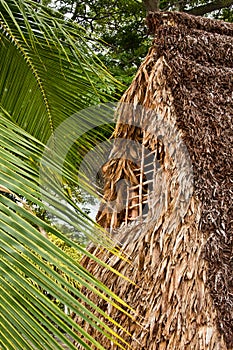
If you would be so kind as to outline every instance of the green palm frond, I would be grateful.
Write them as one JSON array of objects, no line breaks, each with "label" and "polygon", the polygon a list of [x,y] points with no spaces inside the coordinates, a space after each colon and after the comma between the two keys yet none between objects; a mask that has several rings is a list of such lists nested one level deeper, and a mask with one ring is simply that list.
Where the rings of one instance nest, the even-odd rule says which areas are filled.
[{"label": "green palm frond", "polygon": [[[48,223],[37,216],[33,208],[37,207],[52,212],[58,217],[93,238],[95,232],[96,240],[111,248],[111,242],[101,230],[96,228],[92,222],[63,190],[60,184],[64,181],[71,181],[75,185],[80,185],[76,180],[75,165],[66,160],[61,180],[51,176],[49,186],[55,193],[47,192],[40,182],[41,160],[46,148],[45,144],[49,138],[53,137],[56,128],[72,114],[90,105],[111,99],[110,92],[120,88],[103,66],[96,60],[90,44],[86,42],[85,33],[78,25],[63,20],[55,13],[50,13],[42,6],[28,0],[0,0],[0,162],[1,166],[0,175],[0,348],[12,350],[25,349],[62,349],[61,342],[71,349],[75,349],[72,340],[76,341],[86,349],[102,349],[104,348],[78,325],[45,294],[47,294],[72,310],[80,317],[117,343],[120,338],[109,326],[115,322],[82,294],[71,281],[75,280],[77,285],[84,286],[98,295],[116,308],[126,309],[127,305],[80,265],[78,261],[50,241],[43,233],[56,236],[81,255],[87,254],[100,264],[104,264],[89,253],[80,245],[71,240]],[[57,165],[55,160],[47,159],[50,169],[56,169]],[[106,322],[102,321],[92,314],[91,309],[96,310]],[[83,140],[83,148],[87,147],[89,140]],[[83,303],[90,305],[90,309],[84,308]],[[43,195],[46,201],[40,200]]]},{"label": "green palm frond", "polygon": [[[126,306],[122,301],[101,283],[92,276],[76,261],[63,251],[57,247],[41,234],[41,229],[59,237],[69,245],[74,247],[81,254],[86,254],[85,249],[72,241],[36,216],[25,200],[41,205],[40,197],[38,171],[35,165],[43,152],[43,145],[24,131],[8,120],[2,111],[0,115],[0,136],[1,140],[0,155],[1,166],[0,181],[0,248],[1,252],[0,275],[1,298],[0,302],[1,312],[1,322],[7,326],[7,321],[12,325],[8,328],[8,332],[14,331],[11,335],[16,343],[7,345],[9,349],[27,348],[24,343],[33,344],[39,349],[59,348],[55,340],[51,337],[50,332],[62,341],[67,343],[72,348],[68,340],[64,338],[63,332],[79,342],[83,342],[77,334],[81,335],[95,344],[96,348],[101,349],[99,345],[56,306],[40,291],[32,285],[32,281],[38,285],[61,303],[66,305],[81,317],[106,334],[106,336],[118,338],[117,334],[113,333],[109,327],[99,320],[80,304],[80,301],[84,301],[104,316],[102,311],[85,297],[63,276],[56,272],[47,262],[61,270],[70,280],[74,279],[81,285],[93,291],[116,307],[121,308]],[[73,215],[74,225],[81,225],[85,224],[88,228],[88,222],[83,223],[83,216]],[[0,344],[5,348],[7,343],[2,336]],[[54,324],[60,327],[63,331],[58,331]],[[97,263],[101,263],[97,258],[93,257]],[[4,195],[11,194],[11,199]],[[105,315],[110,322],[115,322]],[[38,313],[33,312],[34,307]],[[67,291],[72,292],[73,297]],[[14,344],[20,344],[19,348]],[[89,348],[86,344],[83,348]],[[48,328],[50,333],[46,332]]]},{"label": "green palm frond", "polygon": [[1,0],[0,33],[1,37],[0,58],[0,72],[1,76],[0,87],[1,104],[9,113],[17,124],[42,141],[46,141],[60,123],[66,118],[79,110],[91,105],[110,99],[110,90],[120,86],[110,75],[105,68],[96,61],[93,49],[93,43],[88,41],[82,28],[78,25],[69,21],[65,21],[54,13],[49,14],[47,9],[31,1],[13,0],[7,1]]}]

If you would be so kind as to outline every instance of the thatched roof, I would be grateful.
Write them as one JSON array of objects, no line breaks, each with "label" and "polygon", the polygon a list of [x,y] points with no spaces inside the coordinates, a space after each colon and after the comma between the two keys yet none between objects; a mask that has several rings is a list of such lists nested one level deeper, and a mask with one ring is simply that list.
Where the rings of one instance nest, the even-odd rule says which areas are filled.
[{"label": "thatched roof", "polygon": [[[149,28],[155,32],[156,36],[154,44],[158,47],[156,51],[159,56],[164,56],[171,70],[165,68],[166,79],[174,99],[173,103],[179,129],[183,131],[184,139],[193,163],[194,175],[195,193],[202,205],[202,211],[199,229],[208,234],[208,238],[205,250],[205,258],[209,261],[208,280],[214,302],[218,310],[219,320],[219,325],[230,347],[233,348],[233,206],[233,154],[232,150],[233,136],[233,25],[229,23],[214,21],[208,19],[193,17],[183,14],[174,13],[162,15],[151,14],[148,19]],[[174,21],[176,26],[163,25],[164,19]]]},{"label": "thatched roof", "polygon": [[[115,160],[111,159],[105,168],[105,199],[110,201],[118,199],[115,186],[119,179],[124,177],[131,182],[127,209],[115,213],[109,212],[107,205],[101,207],[97,219],[102,226],[118,228],[115,234],[122,240],[123,248],[129,255],[133,265],[125,263],[105,252],[104,254],[96,250],[106,261],[133,280],[137,285],[133,286],[85,258],[83,264],[128,302],[139,313],[138,320],[144,325],[142,329],[115,310],[108,310],[107,305],[97,299],[86,290],[86,293],[132,333],[134,339],[132,349],[233,349],[233,258],[232,187],[233,178],[232,165],[232,152],[233,130],[232,123],[233,101],[233,25],[208,19],[195,17],[179,13],[151,13],[148,17],[148,27],[155,35],[153,45],[138,72],[133,82],[122,98],[122,102],[132,105],[138,104],[159,115],[177,128],[188,151],[193,165],[194,191],[182,218],[178,218],[174,207],[184,194],[177,194],[174,184],[177,180],[177,173],[159,138],[147,138],[152,129],[156,136],[158,124],[151,113],[136,114],[129,110],[126,119],[123,106],[119,112],[119,120],[113,137],[137,140],[146,147],[159,161],[165,177],[154,170],[153,177],[155,186],[151,205],[150,196],[146,194],[148,190],[135,161],[119,161],[117,139],[115,146]],[[140,216],[140,206],[143,201],[148,204],[147,217],[136,218]],[[161,204],[165,208],[163,213],[159,218],[155,217],[154,207]],[[115,348],[104,339],[103,344],[109,349]],[[119,229],[122,223],[128,224],[129,220],[134,222]],[[93,334],[100,341],[103,336]],[[187,166],[182,160],[180,166]],[[155,189],[161,185],[160,192]],[[159,193],[164,195],[159,198]]]}]

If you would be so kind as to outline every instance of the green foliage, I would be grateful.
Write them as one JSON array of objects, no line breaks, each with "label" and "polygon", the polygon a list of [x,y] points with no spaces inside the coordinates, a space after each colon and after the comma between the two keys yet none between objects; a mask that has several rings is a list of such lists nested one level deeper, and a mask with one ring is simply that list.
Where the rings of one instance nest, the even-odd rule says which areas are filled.
[{"label": "green foliage", "polygon": [[78,263],[79,262],[82,255],[80,253],[79,254],[75,248],[69,245],[61,239],[56,236],[56,235],[50,233],[48,234],[50,241],[51,241],[58,247],[64,251],[65,252],[73,259]]},{"label": "green foliage", "polygon": [[127,1],[104,0],[86,1],[73,1],[55,1],[54,3],[63,14],[68,14],[74,20],[86,28],[90,38],[97,34],[100,39],[104,44],[104,49],[99,49],[97,53],[99,58],[103,61],[115,77],[128,85],[131,81],[142,60],[145,56],[150,43],[144,21],[146,12],[142,3],[133,0]]},{"label": "green foliage", "polygon": [[230,8],[224,8],[219,14],[219,11],[215,13],[213,17],[219,19],[223,20],[227,22],[231,22],[232,24],[233,20],[233,10]]},{"label": "green foliage", "polygon": [[[29,113],[36,123],[26,125],[26,131],[45,142],[61,122],[73,113],[94,103],[108,101],[113,89],[118,87],[104,67],[99,64],[90,46],[94,49],[92,41],[88,42],[85,36],[85,31],[77,24],[62,20],[56,13],[48,14],[45,8],[32,3],[30,1],[8,2],[3,1],[1,7],[2,19],[2,42],[0,54],[2,58],[0,69],[2,73],[0,87],[1,104],[18,124],[24,128],[26,124]],[[9,98],[9,93],[13,85],[17,90],[17,99]],[[29,18],[37,22],[30,25],[26,22]],[[13,12],[27,11],[25,13],[21,12],[16,19]],[[29,109],[30,105],[35,105],[36,102],[38,109]]]},{"label": "green foliage", "polygon": [[[76,174],[70,170],[75,168],[75,163],[65,161],[62,175],[62,179],[50,176],[50,185],[56,193],[49,193],[45,187],[41,186],[40,178],[41,160],[45,150],[49,151],[44,143],[54,134],[54,130],[71,115],[79,109],[111,99],[114,91],[119,90],[119,85],[99,61],[92,49],[94,43],[86,41],[85,32],[79,25],[63,20],[61,16],[31,0],[0,0],[0,56],[0,160],[1,164],[0,181],[0,348],[9,350],[28,349],[62,349],[58,340],[66,345],[69,349],[76,349],[69,339],[74,339],[85,349],[89,349],[88,340],[96,350],[104,348],[68,317],[58,306],[65,305],[94,327],[98,329],[116,342],[119,337],[103,322],[82,306],[84,301],[92,308],[103,314],[101,310],[84,296],[77,287],[81,285],[100,295],[111,304],[121,307],[126,305],[106,287],[87,272],[79,263],[79,257],[84,254],[91,256],[85,249],[50,224],[46,217],[47,211],[52,211],[60,220],[67,221],[78,231],[83,232],[104,245],[111,247],[111,243],[104,233],[96,227],[63,187],[68,182],[77,183]],[[47,169],[56,169],[57,165],[55,160],[49,159]],[[45,291],[56,301],[57,305],[45,295]],[[80,119],[80,129],[86,120]],[[97,258],[93,257],[96,262],[102,264]],[[42,194],[47,201],[42,202]],[[116,321],[109,319],[110,323]],[[46,238],[46,233],[51,239]]]},{"label": "green foliage", "polygon": [[[52,233],[48,232],[46,236],[49,240],[51,242],[57,247],[63,251],[65,252],[65,254],[78,264],[80,260],[83,255],[74,247],[69,244],[62,239],[58,237]],[[59,269],[56,265],[53,264],[49,261],[44,259],[39,255],[37,255],[34,251],[32,255],[36,255],[40,261],[42,261],[51,269],[58,273],[63,279],[76,288],[80,289],[81,285],[81,284],[77,282],[75,278],[71,278],[70,276],[63,272],[62,265]],[[40,290],[41,290],[43,294],[48,294],[46,289],[41,288],[39,284],[34,282],[34,280],[30,280],[30,282],[34,285]],[[48,277],[53,279],[55,281],[54,282],[59,284],[59,286],[63,288],[63,284],[57,282],[57,279],[54,279],[54,277],[50,277],[50,275],[48,275]],[[59,302],[61,300],[57,300],[57,304],[62,306],[63,307],[65,306]],[[69,294],[69,288],[68,290],[66,286],[65,289]],[[30,263],[33,263],[33,260],[29,260]],[[40,267],[36,266],[40,270],[43,272]],[[73,295],[74,296],[72,292],[71,295]],[[53,300],[53,296],[51,296],[52,298]],[[66,266],[65,264],[64,267]]]}]

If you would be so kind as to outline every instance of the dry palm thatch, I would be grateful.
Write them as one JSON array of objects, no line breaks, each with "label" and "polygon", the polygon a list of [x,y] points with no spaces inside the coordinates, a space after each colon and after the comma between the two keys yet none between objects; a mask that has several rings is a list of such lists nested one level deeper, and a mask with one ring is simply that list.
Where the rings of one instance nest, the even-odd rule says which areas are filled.
[{"label": "dry palm thatch", "polygon": [[[118,113],[118,123],[114,132],[115,142],[111,158],[103,169],[105,181],[104,196],[107,203],[101,207],[96,220],[105,228],[110,228],[111,233],[122,245],[122,249],[129,255],[129,262],[123,261],[107,252],[94,247],[90,248],[106,262],[131,279],[135,285],[129,283],[85,257],[82,262],[96,277],[104,282],[136,311],[135,321],[130,319],[89,292],[84,290],[88,296],[131,333],[131,338],[124,334],[124,338],[131,343],[131,349],[209,349],[233,349],[233,247],[232,218],[232,145],[233,134],[231,117],[233,109],[232,95],[233,89],[233,25],[179,13],[151,13],[148,18],[148,26],[155,35],[153,45],[141,66],[133,82],[122,98]],[[118,348],[100,334],[89,327],[89,332],[101,342],[106,349]],[[194,191],[191,191],[191,174],[188,170],[191,164],[185,159],[182,141],[187,148],[193,167]],[[159,135],[161,120],[167,131]],[[180,191],[179,184],[185,182],[185,191]],[[122,158],[122,150],[132,154]],[[132,147],[132,141],[137,141],[140,147]],[[109,209],[108,202],[114,203],[113,208]],[[176,128],[176,136],[172,134]]]}]

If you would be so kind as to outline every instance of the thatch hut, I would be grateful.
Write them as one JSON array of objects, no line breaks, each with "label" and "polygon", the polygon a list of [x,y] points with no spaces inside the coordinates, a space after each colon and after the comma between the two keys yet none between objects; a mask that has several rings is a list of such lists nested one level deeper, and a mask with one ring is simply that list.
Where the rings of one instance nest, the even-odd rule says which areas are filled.
[{"label": "thatch hut", "polygon": [[[105,283],[117,294],[136,310],[137,316],[134,322],[86,290],[86,294],[129,331],[132,337],[128,338],[122,333],[133,349],[198,349],[233,349],[233,241],[232,208],[232,150],[233,130],[232,126],[233,96],[233,24],[177,13],[150,13],[147,19],[149,30],[156,35],[153,44],[132,83],[121,99],[122,103],[118,111],[118,122],[113,136],[116,140],[113,151],[114,155],[104,167],[105,186],[104,191],[105,204],[101,206],[96,220],[105,228],[110,228],[111,234],[118,240],[129,257],[129,263],[97,248],[90,248],[101,258],[133,281],[133,285],[96,264],[88,258],[83,258],[83,263],[94,275]],[[147,153],[141,156],[141,166],[137,161],[137,149],[130,159],[122,159],[118,138],[138,142],[142,151]],[[87,325],[82,325],[107,349],[116,349],[114,345]],[[184,148],[187,149],[192,165],[192,173],[188,171],[189,163],[183,156]],[[168,125],[167,132],[159,134],[160,121],[163,125]],[[116,186],[122,178],[128,181],[127,187]],[[179,191],[179,181],[185,181],[185,191]],[[115,203],[115,209],[109,210],[108,202]],[[179,138],[173,136],[174,127]],[[169,134],[172,138],[168,151]],[[123,200],[125,205],[119,205]]]}]

